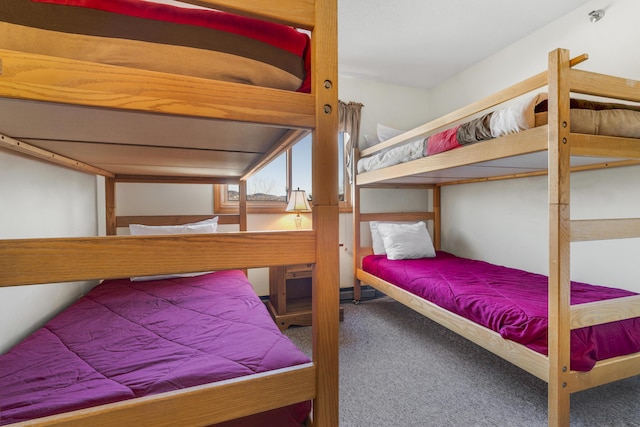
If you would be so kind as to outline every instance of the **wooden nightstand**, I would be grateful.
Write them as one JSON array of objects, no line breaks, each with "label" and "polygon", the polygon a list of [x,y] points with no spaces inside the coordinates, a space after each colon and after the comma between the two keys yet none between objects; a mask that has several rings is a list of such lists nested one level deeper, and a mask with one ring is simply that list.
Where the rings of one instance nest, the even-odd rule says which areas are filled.
[{"label": "wooden nightstand", "polygon": [[[266,304],[272,317],[282,332],[290,326],[295,325],[306,326],[311,324],[312,319],[311,312],[312,278],[312,264],[300,264],[296,265],[291,265],[270,267],[269,278],[269,299]],[[340,320],[343,320],[343,310],[340,306]]]}]

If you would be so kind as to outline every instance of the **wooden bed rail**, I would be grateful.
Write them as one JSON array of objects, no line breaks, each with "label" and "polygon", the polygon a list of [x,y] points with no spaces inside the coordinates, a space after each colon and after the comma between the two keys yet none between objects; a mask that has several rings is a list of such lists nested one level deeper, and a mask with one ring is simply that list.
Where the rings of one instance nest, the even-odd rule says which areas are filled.
[{"label": "wooden bed rail", "polygon": [[[0,240],[0,286],[9,286],[89,280],[228,269],[239,269],[277,265],[316,263],[316,231],[275,232],[248,232],[157,236],[118,236],[75,238],[55,238]],[[190,254],[187,258],[176,254]]]},{"label": "wooden bed rail", "polygon": [[569,83],[571,92],[616,99],[627,101],[640,102],[640,81],[636,80],[601,74],[588,71],[571,69],[569,72]]},{"label": "wooden bed rail", "polygon": [[434,220],[435,216],[434,212],[390,212],[386,213],[362,213],[360,216],[360,222],[377,221],[418,221],[423,220],[430,221]]},{"label": "wooden bed rail", "polygon": [[236,214],[210,214],[206,215],[173,215],[151,216],[116,216],[116,223],[117,227],[127,227],[132,224],[142,224],[151,226],[172,225],[179,225],[187,223],[197,222],[215,217],[218,217],[218,224],[240,224],[240,215]]},{"label": "wooden bed rail", "polygon": [[572,393],[584,390],[640,374],[640,353],[636,353],[631,355],[618,357],[597,362],[590,372],[571,371],[569,376],[570,380],[568,384],[569,391]]},{"label": "wooden bed rail", "polygon": [[[482,111],[487,110],[505,102],[538,89],[548,84],[548,73],[545,71],[538,74],[482,99],[429,122],[405,133],[401,135],[375,145],[361,151],[360,155],[363,157],[371,155],[384,149],[399,145],[414,138],[423,136],[467,118]],[[574,67],[588,59],[588,55],[584,54],[570,60],[570,67]]]},{"label": "wooden bed rail", "polygon": [[640,237],[640,218],[624,218],[620,219],[608,219],[586,220],[573,220],[570,222],[571,226],[571,241],[574,242],[600,240],[620,239],[627,238],[636,238]]},{"label": "wooden bed rail", "polygon": [[241,377],[230,380],[139,398],[61,414],[11,425],[17,427],[28,426],[32,427],[37,426],[84,427],[88,425],[99,425],[105,427],[120,427],[126,425],[141,427],[183,427],[210,425],[266,411],[279,406],[283,406],[315,398],[316,376],[316,366],[310,363],[302,365]]},{"label": "wooden bed rail", "polygon": [[[6,135],[0,134],[0,147],[14,151],[52,163],[82,172],[92,174],[113,178],[115,175],[111,172],[105,170],[56,153],[51,152]],[[2,64],[0,60],[0,66]]]},{"label": "wooden bed rail", "polygon": [[637,317],[640,317],[640,295],[633,295],[635,296],[624,297],[575,305],[570,307],[571,317],[570,328],[575,329]]},{"label": "wooden bed rail", "polygon": [[304,2],[297,0],[262,0],[258,3],[253,0],[178,0],[182,2],[212,8],[218,9],[246,16],[306,29],[310,30],[313,29],[315,20],[315,6],[314,1],[308,0]]},{"label": "wooden bed rail", "polygon": [[0,49],[0,60],[2,64],[2,73],[0,77],[0,96],[18,99],[55,102],[64,104],[110,108],[133,111],[151,112],[286,126],[293,126],[309,129],[313,128],[316,122],[314,114],[315,95],[310,94],[182,76],[178,84],[172,74],[27,53]]}]

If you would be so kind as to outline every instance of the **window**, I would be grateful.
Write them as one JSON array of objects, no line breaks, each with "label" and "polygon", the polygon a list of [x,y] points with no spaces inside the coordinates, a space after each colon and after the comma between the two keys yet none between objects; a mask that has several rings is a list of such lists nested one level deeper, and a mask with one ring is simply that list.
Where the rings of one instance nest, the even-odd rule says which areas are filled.
[{"label": "window", "polygon": [[[289,189],[299,188],[305,190],[310,197],[312,196],[311,152],[312,146],[311,136],[309,135],[298,142],[291,148],[250,177],[247,181],[247,208],[250,213],[280,213],[285,211]],[[224,214],[237,212],[239,197],[239,185],[215,185],[214,209],[216,213]],[[345,181],[344,148],[344,136],[341,132],[338,137],[339,185],[339,194],[340,210],[346,212],[351,211],[350,198],[350,189],[348,180]]]}]

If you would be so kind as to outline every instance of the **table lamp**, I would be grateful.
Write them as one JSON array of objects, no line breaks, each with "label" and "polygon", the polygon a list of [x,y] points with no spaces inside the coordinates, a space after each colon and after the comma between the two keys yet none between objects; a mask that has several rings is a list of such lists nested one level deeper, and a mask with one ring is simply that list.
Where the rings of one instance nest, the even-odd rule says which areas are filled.
[{"label": "table lamp", "polygon": [[302,217],[300,216],[300,212],[311,212],[311,208],[307,200],[306,192],[298,188],[297,190],[293,190],[290,192],[288,206],[287,204],[286,211],[289,212],[296,212],[295,223],[297,229],[301,228],[302,221]]}]

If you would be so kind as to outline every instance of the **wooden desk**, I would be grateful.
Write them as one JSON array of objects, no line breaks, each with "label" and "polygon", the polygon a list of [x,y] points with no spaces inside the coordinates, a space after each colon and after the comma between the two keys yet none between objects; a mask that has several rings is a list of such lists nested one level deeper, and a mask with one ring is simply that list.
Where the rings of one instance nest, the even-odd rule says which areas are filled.
[{"label": "wooden desk", "polygon": [[[290,326],[295,325],[305,326],[311,325],[312,317],[311,313],[312,277],[312,264],[300,264],[296,265],[278,266],[270,267],[269,276],[269,299],[266,303],[272,317],[282,332]],[[340,320],[343,320],[343,311],[340,307]]]}]

